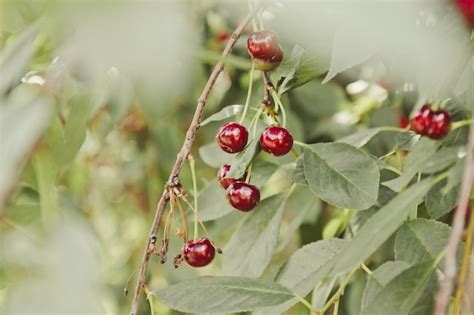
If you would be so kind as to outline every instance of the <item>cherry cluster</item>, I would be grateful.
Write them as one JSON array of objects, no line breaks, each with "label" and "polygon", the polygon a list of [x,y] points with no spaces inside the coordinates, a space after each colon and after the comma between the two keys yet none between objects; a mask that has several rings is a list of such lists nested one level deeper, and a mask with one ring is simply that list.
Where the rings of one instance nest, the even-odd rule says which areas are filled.
[{"label": "cherry cluster", "polygon": [[[256,207],[260,201],[260,191],[258,187],[249,183],[248,180],[247,172],[240,178],[229,178],[227,175],[231,168],[231,164],[224,164],[218,171],[218,178],[220,185],[226,190],[228,202],[236,209],[240,211],[246,212],[250,211]],[[247,48],[254,64],[257,69],[263,71],[270,71],[277,67],[281,62],[283,58],[283,53],[279,45],[277,37],[273,32],[266,30],[251,33],[247,41]],[[290,132],[277,124],[267,127],[262,133],[259,138],[260,148],[264,151],[275,156],[281,156],[286,154],[291,151],[293,144],[293,138]],[[218,131],[216,136],[216,140],[220,148],[224,151],[231,154],[235,154],[244,150],[248,143],[249,139],[249,132],[245,126],[236,122],[230,122],[223,125]],[[216,248],[208,238],[201,238],[200,240],[194,241],[187,241],[183,249],[184,260],[191,266],[196,267],[202,267],[208,265],[214,258],[216,252]]]},{"label": "cherry cluster", "polygon": [[447,111],[442,109],[434,110],[431,109],[430,105],[425,104],[415,116],[411,120],[411,129],[418,134],[427,136],[432,139],[440,139],[444,137],[449,131],[451,126],[451,120],[450,115]]}]

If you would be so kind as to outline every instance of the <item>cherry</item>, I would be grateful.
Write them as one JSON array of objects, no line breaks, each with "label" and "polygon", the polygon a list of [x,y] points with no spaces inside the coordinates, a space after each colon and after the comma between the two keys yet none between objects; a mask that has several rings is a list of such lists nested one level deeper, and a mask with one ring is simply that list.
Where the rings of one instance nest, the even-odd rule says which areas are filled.
[{"label": "cherry", "polygon": [[257,206],[260,200],[260,193],[259,189],[255,186],[247,183],[238,181],[230,185],[227,190],[227,198],[230,204],[235,208],[241,211],[247,212],[251,210]]},{"label": "cherry", "polygon": [[401,128],[405,128],[409,126],[410,122],[408,118],[402,115],[400,115],[398,121],[399,125]]},{"label": "cherry", "polygon": [[241,180],[245,179],[247,173],[246,173],[239,179],[230,178],[226,178],[226,176],[230,170],[231,166],[230,164],[223,164],[219,169],[217,174],[220,185],[225,189],[229,188],[227,187],[229,186],[237,181],[241,181]]},{"label": "cherry", "polygon": [[264,71],[268,71],[272,70],[279,65],[283,58],[283,52],[280,47],[277,36],[273,32],[266,30],[254,32],[247,38],[247,48],[248,52],[252,58],[255,63],[257,69]]},{"label": "cherry", "polygon": [[430,105],[424,104],[426,105],[423,105],[419,112],[411,119],[411,129],[418,134],[422,135],[426,135],[428,134],[428,130],[431,123],[432,116],[432,112],[429,106]]},{"label": "cherry", "polygon": [[248,132],[246,128],[242,125],[233,121],[222,126],[219,130],[216,136],[216,140],[221,149],[228,153],[236,153],[242,151],[246,145],[248,140]]},{"label": "cherry", "polygon": [[411,129],[417,133],[421,135],[426,135],[433,139],[441,139],[449,132],[451,124],[450,114],[445,110],[440,109],[435,111],[431,110],[431,109],[428,105],[424,105],[418,113],[412,118],[411,123]]},{"label": "cherry", "polygon": [[210,240],[206,238],[201,239],[196,241],[188,241],[185,245],[183,250],[184,258],[189,265],[193,267],[202,267],[208,265],[213,259],[215,255],[215,249]]},{"label": "cherry", "polygon": [[429,126],[427,134],[430,138],[435,139],[441,139],[449,132],[451,124],[450,114],[445,110],[439,110],[432,112],[431,123]]},{"label": "cherry", "polygon": [[272,58],[279,48],[278,38],[273,32],[266,30],[260,30],[262,31],[257,31],[250,34],[247,40],[247,48],[249,53],[252,58],[258,59],[269,60]]},{"label": "cherry", "polygon": [[473,28],[474,28],[474,0],[456,0],[456,4],[458,8],[458,9],[462,14],[466,22]]},{"label": "cherry", "polygon": [[266,128],[263,132],[260,137],[260,147],[266,152],[276,156],[281,156],[286,154],[292,149],[293,143],[293,137],[287,129],[281,127],[275,126],[271,126]]}]

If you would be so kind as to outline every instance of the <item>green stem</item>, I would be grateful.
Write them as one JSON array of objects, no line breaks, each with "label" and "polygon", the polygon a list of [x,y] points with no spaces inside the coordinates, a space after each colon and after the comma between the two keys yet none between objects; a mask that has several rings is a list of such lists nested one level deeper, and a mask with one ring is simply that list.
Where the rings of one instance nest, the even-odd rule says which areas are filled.
[{"label": "green stem", "polygon": [[301,147],[306,148],[304,147],[309,148],[311,147],[307,144],[296,140],[294,140],[293,144],[294,144]]},{"label": "green stem", "polygon": [[249,183],[251,175],[252,168],[252,164],[250,164],[247,171],[247,175],[245,181],[245,183]]},{"label": "green stem", "polygon": [[306,307],[307,307],[309,311],[315,314],[319,314],[319,311],[313,308],[313,306],[304,298],[300,296],[295,293],[293,293],[296,298]]},{"label": "green stem", "polygon": [[472,119],[465,119],[467,120],[456,121],[458,122],[453,122],[451,126],[451,131],[462,127],[470,125],[472,123]]},{"label": "green stem", "polygon": [[152,296],[150,292],[148,292],[147,295],[147,299],[149,303],[151,315],[152,315],[156,314],[154,313],[154,309],[153,305]]},{"label": "green stem", "polygon": [[331,305],[335,302],[343,295],[344,291],[345,288],[352,277],[358,269],[358,268],[353,269],[349,274],[343,281],[338,289],[325,305],[321,308],[320,313],[322,315],[329,309]]},{"label": "green stem", "polygon": [[271,94],[274,100],[277,105],[281,110],[282,116],[282,127],[285,127],[286,125],[286,113],[283,105],[277,92],[273,89],[272,88]]},{"label": "green stem", "polygon": [[369,276],[372,275],[373,272],[363,263],[361,265],[361,269],[365,271]]},{"label": "green stem", "polygon": [[386,131],[399,132],[403,132],[408,131],[408,128],[402,128],[390,126],[382,126],[384,127],[379,127],[377,128],[381,131]]},{"label": "green stem", "polygon": [[198,230],[198,211],[197,190],[197,183],[195,169],[195,162],[193,157],[189,155],[189,160],[193,185],[194,209],[194,217],[195,215],[194,222],[194,233],[193,240],[195,241],[197,240]]},{"label": "green stem", "polygon": [[246,116],[248,109],[252,92],[253,82],[254,69],[255,67],[253,62],[249,74],[249,83],[248,90],[243,112],[240,120],[239,123],[242,123]]},{"label": "green stem", "polygon": [[256,134],[257,127],[259,118],[262,113],[262,108],[259,108],[259,109],[254,117],[253,125],[252,138],[255,138]]}]

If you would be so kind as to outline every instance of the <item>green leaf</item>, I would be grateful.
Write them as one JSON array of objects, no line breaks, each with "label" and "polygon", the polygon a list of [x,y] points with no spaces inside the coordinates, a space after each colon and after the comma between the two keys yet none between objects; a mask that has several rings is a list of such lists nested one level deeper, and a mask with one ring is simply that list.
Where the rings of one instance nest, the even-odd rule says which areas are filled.
[{"label": "green leaf", "polygon": [[[340,239],[329,239],[320,241],[306,245],[299,249],[292,255],[281,269],[275,279],[275,281],[294,292],[300,296],[306,296],[310,291],[314,289],[327,274],[329,267],[328,262],[346,245],[347,241]],[[263,313],[270,314],[281,313],[298,302],[298,299],[293,299],[283,304],[270,308],[264,309]]]},{"label": "green leaf", "polygon": [[223,165],[227,163],[232,159],[232,155],[224,152],[223,150],[219,148],[216,142],[214,142],[204,145],[199,148],[199,154],[202,160],[208,165],[215,168],[219,168]]},{"label": "green leaf", "polygon": [[198,196],[199,214],[199,218],[203,221],[210,221],[224,216],[230,213],[234,210],[227,201],[226,196],[226,192],[219,184],[216,180],[212,180],[199,192]]},{"label": "green leaf", "polygon": [[394,247],[395,257],[396,260],[401,260],[413,265],[429,260],[433,260],[440,254],[447,244],[450,234],[450,229],[448,225],[437,221],[424,219],[416,219],[406,222],[401,226],[396,235]]},{"label": "green leaf", "polygon": [[230,105],[225,107],[218,112],[210,116],[200,123],[201,127],[206,125],[210,123],[211,122],[221,121],[228,118],[235,116],[235,115],[243,110],[243,105]]},{"label": "green leaf", "polygon": [[323,200],[340,208],[361,209],[366,209],[373,205],[377,201],[380,174],[377,166],[370,157],[361,151],[347,144],[339,143],[331,143],[329,144],[316,144],[304,150],[304,167],[305,177],[308,182],[310,190]]},{"label": "green leaf", "polygon": [[295,46],[290,56],[284,59],[281,65],[272,74],[273,81],[277,83],[278,91],[280,95],[285,93],[290,90],[302,85],[316,78],[326,71],[327,67],[322,61],[311,58],[306,54],[304,49],[299,46]]},{"label": "green leaf", "polygon": [[262,201],[251,213],[247,214],[242,222],[232,236],[230,240],[224,249],[223,260],[223,271],[225,275],[255,277],[259,277],[270,262],[276,247],[284,208],[285,204],[284,199],[284,194],[279,194],[270,197]]},{"label": "green leaf", "polygon": [[392,180],[384,182],[382,184],[399,193],[411,180],[416,174],[422,170],[435,153],[440,144],[439,141],[435,141],[425,137],[422,137],[417,143],[413,149],[408,155],[406,159],[405,164],[402,175]]},{"label": "green leaf", "polygon": [[434,173],[442,171],[451,166],[455,164],[459,159],[458,155],[465,155],[464,148],[456,147],[444,147],[439,150],[427,161],[422,170],[423,173]]},{"label": "green leaf", "polygon": [[6,104],[0,107],[1,112],[0,119],[0,134],[2,138],[0,161],[0,209],[2,209],[12,188],[15,184],[27,158],[30,155],[33,148],[47,127],[52,115],[52,99],[38,94],[27,87],[23,87],[16,90],[7,100]]},{"label": "green leaf", "polygon": [[307,186],[308,184],[305,177],[304,172],[304,161],[303,157],[299,157],[296,162],[296,165],[290,176],[291,180],[298,185]]},{"label": "green leaf", "polygon": [[460,185],[454,186],[446,192],[444,188],[447,183],[446,179],[436,184],[428,193],[425,199],[425,204],[429,214],[432,219],[437,219],[448,213],[452,211],[456,205],[459,193]]},{"label": "green leaf", "polygon": [[277,251],[280,251],[284,249],[294,237],[297,233],[299,227],[305,222],[314,223],[319,215],[321,208],[321,202],[307,187],[297,186],[286,202],[286,207],[287,211],[292,217],[290,225],[286,228],[286,232],[279,244]]},{"label": "green leaf", "polygon": [[466,159],[464,158],[460,160],[452,167],[450,169],[448,172],[448,178],[447,183],[443,190],[446,192],[453,189],[456,186],[460,183],[462,178],[463,178],[463,171],[464,173]]},{"label": "green leaf", "polygon": [[252,171],[250,181],[250,183],[257,186],[258,187],[262,187],[268,180],[277,170],[278,166],[272,163],[263,161],[259,161],[259,162],[254,163],[252,167]]},{"label": "green leaf", "polygon": [[332,267],[327,275],[334,276],[352,270],[369,257],[402,225],[411,210],[422,202],[424,196],[433,184],[433,180],[428,178],[411,186],[405,191],[399,194],[383,207],[370,217],[340,253],[337,254],[331,261]]},{"label": "green leaf", "polygon": [[23,75],[26,67],[30,61],[34,53],[36,48],[34,44],[34,40],[38,32],[39,23],[35,23],[29,27],[10,45],[6,47],[0,56],[0,95],[3,95],[8,89],[14,85],[20,84],[20,80]]},{"label": "green leaf", "polygon": [[359,148],[363,146],[368,143],[371,139],[381,131],[381,128],[370,128],[372,129],[367,129],[351,135],[345,137],[338,140],[336,141],[340,143],[345,143],[353,146]]},{"label": "green leaf", "polygon": [[201,277],[195,279],[184,281],[164,289],[153,291],[153,295],[161,301],[173,309],[183,312],[190,313],[226,313],[243,312],[253,310],[257,308],[275,305],[282,303],[294,297],[290,291],[279,284],[255,279],[239,277]]},{"label": "green leaf", "polygon": [[411,151],[416,144],[420,139],[420,135],[417,134],[411,131],[406,131],[408,132],[404,132],[398,133],[395,137],[395,141],[398,149],[402,150]]},{"label": "green leaf", "polygon": [[432,260],[431,260],[418,264],[403,271],[393,279],[380,290],[366,307],[362,309],[361,314],[388,314],[386,315],[395,314],[393,315],[409,314],[411,310],[422,295],[429,282],[437,263]]},{"label": "green leaf", "polygon": [[388,261],[383,264],[376,269],[369,277],[364,291],[361,303],[361,309],[365,309],[373,300],[376,295],[392,280],[401,273],[407,269],[410,268],[410,264],[403,261]]},{"label": "green leaf", "polygon": [[244,150],[236,155],[230,164],[231,164],[231,168],[227,176],[231,178],[241,178],[245,173],[248,166],[252,160],[255,155],[257,154],[260,149],[258,137],[253,138]]}]

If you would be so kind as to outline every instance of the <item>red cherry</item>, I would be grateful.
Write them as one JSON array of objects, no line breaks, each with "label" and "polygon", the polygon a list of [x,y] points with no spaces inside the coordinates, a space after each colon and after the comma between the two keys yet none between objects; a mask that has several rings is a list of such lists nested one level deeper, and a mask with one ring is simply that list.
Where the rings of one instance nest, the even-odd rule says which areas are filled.
[{"label": "red cherry", "polygon": [[411,119],[411,129],[418,134],[422,135],[426,135],[428,134],[428,130],[431,123],[432,115],[433,115],[429,105],[423,105],[419,112]]},{"label": "red cherry", "polygon": [[435,139],[441,139],[449,132],[451,124],[450,113],[445,110],[438,110],[431,113],[431,122],[428,129],[427,134],[430,138]]},{"label": "red cherry", "polygon": [[248,52],[252,58],[257,59],[270,60],[279,49],[279,45],[277,36],[273,32],[266,30],[258,31],[251,33],[247,40],[247,46]]},{"label": "red cherry", "polygon": [[202,267],[208,265],[213,259],[215,255],[215,249],[210,240],[206,238],[203,238],[197,241],[188,241],[185,245],[183,251],[185,260],[190,266],[195,267]]},{"label": "red cherry", "polygon": [[410,123],[408,118],[402,115],[400,115],[399,118],[399,126],[402,128],[407,128]]},{"label": "red cherry", "polygon": [[241,211],[247,212],[251,210],[257,206],[260,200],[260,193],[259,189],[255,186],[244,182],[235,182],[228,187],[227,192],[227,198],[230,204],[235,208]]},{"label": "red cherry", "polygon": [[248,132],[246,128],[242,125],[233,121],[222,126],[219,130],[216,136],[216,140],[221,149],[228,153],[236,153],[242,151],[246,145],[248,140]]},{"label": "red cherry", "polygon": [[220,42],[224,42],[230,39],[231,35],[230,36],[229,32],[223,31],[221,32],[216,35],[216,39]]},{"label": "red cherry", "polygon": [[459,10],[463,16],[468,25],[474,28],[474,0],[456,0],[456,4]]},{"label": "red cherry", "polygon": [[260,137],[260,147],[266,152],[276,156],[281,156],[286,154],[292,149],[293,143],[293,137],[287,129],[280,127],[275,126],[271,126],[266,128],[263,132]]},{"label": "red cherry", "polygon": [[225,189],[229,188],[227,187],[229,186],[237,181],[241,181],[241,180],[245,179],[247,173],[246,173],[239,179],[230,178],[226,178],[226,176],[230,170],[231,166],[230,164],[224,164],[219,168],[218,173],[218,179],[221,186]]}]

